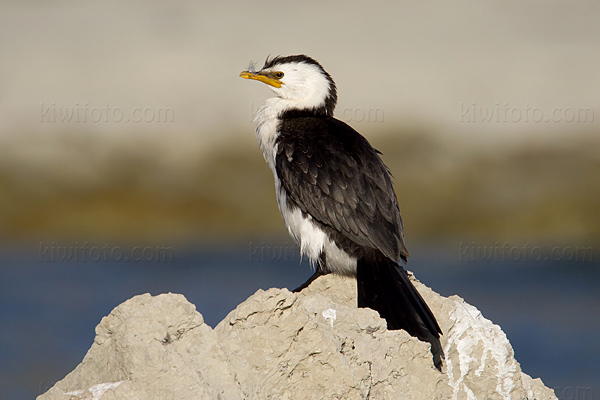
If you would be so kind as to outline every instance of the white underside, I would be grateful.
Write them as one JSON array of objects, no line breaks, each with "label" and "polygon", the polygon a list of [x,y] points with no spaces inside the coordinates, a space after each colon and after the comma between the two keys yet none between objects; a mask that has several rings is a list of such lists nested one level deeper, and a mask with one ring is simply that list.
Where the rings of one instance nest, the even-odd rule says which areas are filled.
[{"label": "white underside", "polygon": [[278,205],[286,226],[290,234],[296,241],[300,247],[302,255],[306,255],[314,268],[322,252],[325,253],[327,271],[342,274],[356,274],[356,268],[357,260],[338,247],[317,224],[313,222],[310,216],[303,216],[301,210],[297,208],[291,210],[287,204],[287,195],[276,172],[275,165],[276,146],[275,141],[278,135],[277,129],[278,121],[277,117],[280,111],[289,107],[288,101],[280,98],[271,98],[259,109],[255,117],[257,140],[265,158],[274,176],[277,199]]}]

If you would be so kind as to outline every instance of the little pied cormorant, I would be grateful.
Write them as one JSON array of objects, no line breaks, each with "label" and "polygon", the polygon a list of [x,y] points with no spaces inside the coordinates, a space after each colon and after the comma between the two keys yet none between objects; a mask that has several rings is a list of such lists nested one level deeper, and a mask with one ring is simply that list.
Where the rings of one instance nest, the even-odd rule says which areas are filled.
[{"label": "little pied cormorant", "polygon": [[278,204],[287,228],[316,269],[308,281],[295,291],[301,291],[320,275],[332,273],[357,276],[358,307],[368,307],[377,311],[387,322],[388,330],[403,329],[410,334],[430,343],[435,366],[441,370],[443,354],[439,339],[441,330],[432,312],[410,281],[406,271],[398,264],[398,260],[406,261],[409,254],[404,244],[403,225],[389,170],[367,140],[347,124],[334,118],[333,113],[337,100],[336,86],[331,77],[317,61],[305,55],[268,58],[260,71],[255,71],[253,64],[239,75],[244,78],[258,80],[268,85],[277,96],[266,100],[255,116],[257,141],[274,176]]}]

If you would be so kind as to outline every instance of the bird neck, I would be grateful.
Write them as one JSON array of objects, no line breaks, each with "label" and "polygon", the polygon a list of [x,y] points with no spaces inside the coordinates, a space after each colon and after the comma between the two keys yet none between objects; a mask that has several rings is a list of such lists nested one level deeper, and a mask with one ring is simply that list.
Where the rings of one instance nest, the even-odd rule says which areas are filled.
[{"label": "bird neck", "polygon": [[310,102],[311,103],[277,97],[267,99],[263,105],[258,111],[254,120],[258,127],[259,123],[266,120],[279,120],[287,118],[310,117],[333,117],[333,108],[328,109],[328,108],[325,102],[316,103]]}]

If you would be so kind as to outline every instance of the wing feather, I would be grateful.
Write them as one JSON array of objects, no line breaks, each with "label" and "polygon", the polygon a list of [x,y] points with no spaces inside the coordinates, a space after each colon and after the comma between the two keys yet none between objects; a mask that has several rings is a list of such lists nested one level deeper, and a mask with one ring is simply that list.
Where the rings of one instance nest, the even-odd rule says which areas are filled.
[{"label": "wing feather", "polygon": [[357,247],[375,248],[394,261],[407,258],[408,253],[404,245],[401,218],[389,171],[378,155],[365,138],[343,122],[330,118],[301,117],[285,119],[281,122],[277,141],[276,168],[278,176],[290,202],[324,226],[332,229],[341,238],[339,246],[355,252]]}]

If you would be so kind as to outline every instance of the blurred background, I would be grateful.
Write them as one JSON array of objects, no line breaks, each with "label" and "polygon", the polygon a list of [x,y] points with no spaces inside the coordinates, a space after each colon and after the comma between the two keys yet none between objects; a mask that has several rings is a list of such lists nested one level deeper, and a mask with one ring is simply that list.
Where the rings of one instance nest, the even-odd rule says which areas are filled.
[{"label": "blurred background", "polygon": [[407,266],[420,280],[443,295],[458,294],[503,328],[525,373],[540,378],[563,399],[599,399],[600,263],[600,95],[600,4],[592,1],[314,2],[251,2],[157,1],[49,2],[4,0],[0,5],[0,399],[21,400],[41,394],[77,366],[94,340],[94,327],[118,304],[139,293],[183,292],[212,326],[259,288],[298,286],[312,273],[285,230],[276,205],[272,178],[255,141],[252,115],[271,93],[265,85],[238,78],[251,60],[260,66],[267,55],[307,54],[317,59],[336,80],[340,96],[335,115],[362,133],[379,149],[394,175],[411,257]]}]

